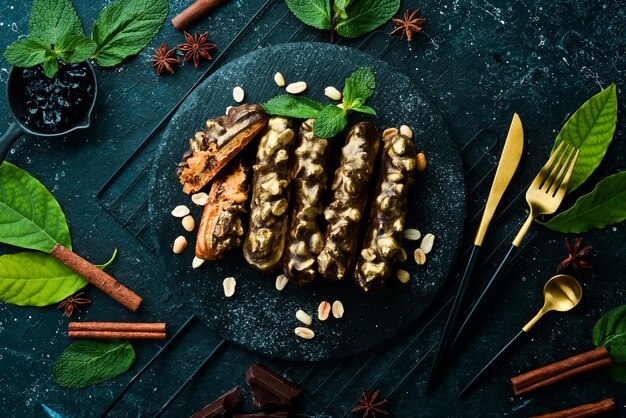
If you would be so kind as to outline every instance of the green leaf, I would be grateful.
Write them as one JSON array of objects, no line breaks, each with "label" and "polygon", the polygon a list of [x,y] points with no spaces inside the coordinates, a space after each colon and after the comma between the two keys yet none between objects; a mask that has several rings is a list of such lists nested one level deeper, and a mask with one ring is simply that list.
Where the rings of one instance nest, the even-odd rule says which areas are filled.
[{"label": "green leaf", "polygon": [[101,268],[99,269],[103,270],[113,264],[116,259],[118,253],[118,249],[116,247],[110,259],[106,262],[104,264],[96,265],[96,267]]},{"label": "green leaf", "polygon": [[58,203],[52,195],[40,182],[25,171],[4,160],[0,168],[0,242],[20,247],[46,252],[50,252],[57,242],[71,250],[71,238],[65,217]]},{"label": "green leaf", "polygon": [[315,101],[300,96],[286,95],[281,95],[272,98],[262,106],[268,114],[282,116],[300,118],[306,119],[311,118],[315,118],[319,112],[323,109],[323,105]]},{"label": "green leaf", "polygon": [[105,8],[100,14],[94,26],[92,38],[96,44],[95,58],[98,64],[105,67],[113,66],[120,63],[126,58],[137,53],[150,43],[152,39],[159,31],[168,13],[168,0],[118,0]]},{"label": "green leaf", "polygon": [[617,102],[616,85],[612,85],[594,96],[586,102],[569,118],[556,138],[552,153],[563,140],[581,150],[568,187],[568,192],[575,190],[587,180],[601,162],[613,138],[617,119]]},{"label": "green leaf", "polygon": [[8,46],[3,55],[8,62],[13,65],[19,67],[31,67],[43,63],[47,52],[52,51],[49,45],[34,39],[21,39]]},{"label": "green leaf", "polygon": [[307,25],[320,29],[329,29],[331,21],[331,13],[330,0],[286,0],[286,3],[291,12],[300,20]]},{"label": "green leaf", "polygon": [[612,224],[623,222],[626,218],[626,171],[606,177],[601,180],[591,192],[580,197],[572,207],[554,217],[543,225],[553,230],[566,233],[581,233],[596,228],[600,229]]},{"label": "green leaf", "polygon": [[81,22],[70,0],[34,0],[30,15],[29,28],[29,38],[37,39],[47,44],[56,44],[60,38],[69,35],[84,35]]},{"label": "green leaf", "polygon": [[613,363],[606,367],[605,366],[605,371],[610,378],[615,381],[619,383],[626,383],[626,363]]},{"label": "green leaf", "polygon": [[68,35],[59,39],[55,45],[54,50],[59,57],[65,62],[70,64],[82,62],[90,58],[95,53],[96,47],[95,43],[91,39],[86,37],[83,35]]},{"label": "green leaf", "polygon": [[592,338],[593,344],[597,347],[605,346],[613,362],[626,362],[626,304],[622,306],[615,308],[603,315],[595,325],[592,334]]},{"label": "green leaf", "polygon": [[343,19],[347,18],[346,8],[352,3],[352,0],[335,0],[333,5],[334,11],[340,15]]},{"label": "green leaf", "polygon": [[56,56],[51,57],[49,56],[45,58],[43,65],[44,72],[47,77],[51,79],[55,77],[58,71],[58,61],[56,57]]},{"label": "green leaf", "polygon": [[347,115],[345,111],[335,105],[331,104],[323,108],[318,114],[314,124],[314,135],[320,138],[331,138],[343,130],[347,123]]},{"label": "green leaf", "polygon": [[9,303],[22,306],[45,306],[59,302],[87,285],[87,281],[55,258],[48,254],[37,252],[23,252],[0,256],[0,300]]},{"label": "green leaf", "polygon": [[[376,87],[376,80],[375,75],[372,69],[368,67],[361,67],[354,72],[351,76],[346,79],[343,91],[344,105],[348,110],[353,106],[357,107],[364,104],[372,95]],[[356,103],[354,102],[360,99],[360,102]]]},{"label": "green leaf", "polygon": [[355,107],[351,107],[350,110],[351,110],[372,115],[376,116],[377,115],[375,110],[371,107],[363,105],[362,105]]},{"label": "green leaf", "polygon": [[373,30],[387,22],[398,10],[400,6],[400,0],[354,0],[346,9],[347,18],[339,17],[336,30],[339,35],[348,38],[355,38]]},{"label": "green leaf", "polygon": [[79,340],[70,345],[60,356],[53,369],[53,381],[60,386],[72,388],[81,388],[107,381],[124,373],[131,367],[136,358],[133,348],[127,341],[103,341]]}]

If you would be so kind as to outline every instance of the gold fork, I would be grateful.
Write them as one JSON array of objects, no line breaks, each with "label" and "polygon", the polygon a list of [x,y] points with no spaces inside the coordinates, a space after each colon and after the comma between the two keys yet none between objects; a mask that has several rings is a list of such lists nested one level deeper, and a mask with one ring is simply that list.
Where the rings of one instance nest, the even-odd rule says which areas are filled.
[{"label": "gold fork", "polygon": [[526,198],[530,211],[528,217],[513,241],[511,247],[482,292],[465,316],[450,347],[454,347],[471,321],[478,308],[484,301],[491,288],[499,277],[504,267],[515,251],[520,246],[532,223],[539,215],[552,214],[557,210],[564,197],[580,151],[569,144],[561,143],[537,175],[527,191]]}]

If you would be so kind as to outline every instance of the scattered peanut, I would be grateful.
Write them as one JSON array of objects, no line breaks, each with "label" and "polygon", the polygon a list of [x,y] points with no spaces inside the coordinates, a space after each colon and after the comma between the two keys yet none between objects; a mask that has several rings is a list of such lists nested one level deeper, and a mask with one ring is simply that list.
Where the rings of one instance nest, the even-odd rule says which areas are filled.
[{"label": "scattered peanut", "polygon": [[422,172],[426,170],[428,163],[425,155],[422,151],[416,155],[416,168],[418,172]]},{"label": "scattered peanut", "polygon": [[408,228],[403,231],[403,235],[405,239],[412,241],[416,241],[420,239],[421,238],[421,234],[419,230]]},{"label": "scattered peanut", "polygon": [[171,213],[174,217],[182,218],[188,215],[189,215],[190,211],[189,208],[184,205],[179,205],[174,208]]},{"label": "scattered peanut", "polygon": [[314,334],[313,330],[310,329],[305,327],[296,327],[294,331],[297,336],[304,339],[310,339],[314,338]]},{"label": "scattered peanut", "polygon": [[195,227],[195,223],[194,218],[190,215],[188,215],[183,218],[181,222],[183,227],[186,231],[191,232],[193,231]]},{"label": "scattered peanut", "polygon": [[180,236],[175,239],[173,246],[173,252],[176,254],[180,254],[184,251],[187,246],[187,241],[184,236]]},{"label": "scattered peanut", "polygon": [[424,236],[420,245],[421,250],[426,254],[427,254],[432,250],[434,243],[435,236],[433,234],[429,233]]},{"label": "scattered peanut", "polygon": [[336,87],[329,86],[325,88],[324,93],[326,96],[332,100],[337,100],[337,101],[342,99],[342,93],[335,88]]},{"label": "scattered peanut", "polygon": [[398,133],[398,129],[396,128],[388,128],[384,130],[382,134],[383,138],[385,138],[399,134]]},{"label": "scattered peanut", "polygon": [[342,318],[344,314],[344,308],[342,302],[338,300],[337,300],[333,302],[332,307],[332,312],[333,316],[337,319]]},{"label": "scattered peanut", "polygon": [[331,305],[326,301],[322,301],[318,307],[318,318],[320,321],[324,321],[328,319],[330,311],[331,311]]},{"label": "scattered peanut", "polygon": [[208,201],[208,194],[204,192],[199,192],[201,193],[196,193],[191,196],[191,199],[193,203],[199,206],[205,206]]},{"label": "scattered peanut", "polygon": [[301,81],[293,83],[287,85],[286,90],[288,93],[293,94],[298,94],[303,92],[307,89],[307,85],[305,81]]},{"label": "scattered peanut", "polygon": [[205,261],[205,260],[200,258],[196,256],[194,256],[194,258],[192,262],[192,268],[196,269],[200,267]]},{"label": "scattered peanut", "polygon": [[340,108],[341,109],[345,108],[344,107],[344,103],[342,102],[337,104],[336,103],[336,107]]},{"label": "scattered peanut", "polygon": [[313,318],[304,311],[299,309],[296,313],[296,318],[301,322],[308,326],[309,326],[313,323]]},{"label": "scattered peanut", "polygon": [[410,275],[408,271],[400,269],[401,270],[397,270],[396,275],[396,276],[400,282],[404,283],[408,283],[408,282],[410,279]]},{"label": "scattered peanut", "polygon": [[231,297],[234,295],[235,291],[236,281],[234,277],[228,277],[224,279],[223,284],[224,293],[226,297]]},{"label": "scattered peanut", "polygon": [[278,276],[277,275],[275,286],[277,290],[282,291],[285,287],[287,285],[288,281],[287,277],[283,274],[282,274]]},{"label": "scattered peanut", "polygon": [[400,260],[401,262],[405,262],[408,258],[408,256],[405,249],[404,248],[400,248]]},{"label": "scattered peanut", "polygon": [[414,256],[415,262],[419,265],[424,265],[426,261],[426,255],[424,251],[420,248],[417,248],[414,252]]},{"label": "scattered peanut", "polygon": [[280,87],[284,87],[286,83],[285,84],[285,80],[283,76],[280,72],[277,72],[274,76],[274,80],[276,84]]},{"label": "scattered peanut", "polygon": [[413,133],[411,129],[406,125],[402,125],[400,128],[400,133],[405,136],[412,140],[413,137]]},{"label": "scattered peanut", "polygon": [[245,93],[241,86],[236,86],[233,90],[233,98],[236,102],[240,103],[243,102]]}]

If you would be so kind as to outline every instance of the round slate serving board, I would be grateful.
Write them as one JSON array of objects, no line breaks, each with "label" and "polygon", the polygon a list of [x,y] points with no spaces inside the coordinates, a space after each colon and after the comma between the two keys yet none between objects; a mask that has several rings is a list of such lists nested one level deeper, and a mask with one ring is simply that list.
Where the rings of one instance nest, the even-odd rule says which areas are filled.
[{"label": "round slate serving board", "polygon": [[[150,211],[152,230],[169,285],[176,289],[201,319],[227,339],[259,353],[284,359],[314,361],[340,358],[358,353],[392,337],[418,318],[429,305],[449,274],[461,240],[465,216],[465,188],[460,158],[441,117],[409,79],[385,63],[357,50],[321,43],[294,43],[257,50],[238,59],[216,71],[191,94],[174,116],[166,129],[155,166]],[[404,242],[409,259],[402,267],[411,273],[411,282],[403,285],[393,276],[382,291],[374,295],[365,295],[350,281],[337,284],[319,280],[302,288],[289,283],[281,293],[275,289],[276,274],[264,275],[248,267],[240,249],[232,251],[223,260],[205,263],[197,270],[192,269],[191,263],[194,256],[195,232],[187,233],[169,211],[179,204],[189,205],[198,225],[203,212],[183,192],[174,171],[194,132],[203,129],[205,120],[222,115],[228,105],[233,105],[232,90],[235,85],[243,86],[249,103],[261,103],[285,91],[273,82],[273,75],[279,70],[289,82],[304,80],[309,86],[305,96],[326,103],[330,102],[323,94],[324,87],[331,85],[341,89],[346,78],[360,66],[370,66],[377,76],[377,90],[367,104],[378,110],[378,117],[355,114],[350,116],[350,124],[360,120],[371,120],[380,129],[406,124],[413,128],[415,145],[429,157],[428,171],[419,174],[409,194],[409,205],[406,226],[433,233],[437,238],[425,266],[417,266],[412,258],[416,243]],[[345,310],[344,318],[319,322],[316,317],[317,307],[322,300],[332,301],[342,300]],[[312,327],[316,337],[311,340],[302,340],[294,334],[294,328],[301,325],[294,316],[299,308],[315,317]],[[185,235],[190,245],[182,255],[173,255],[171,247],[177,235]],[[234,276],[238,282],[233,298],[224,297],[222,282],[228,276]],[[342,133],[333,145],[339,150],[345,137]]]}]

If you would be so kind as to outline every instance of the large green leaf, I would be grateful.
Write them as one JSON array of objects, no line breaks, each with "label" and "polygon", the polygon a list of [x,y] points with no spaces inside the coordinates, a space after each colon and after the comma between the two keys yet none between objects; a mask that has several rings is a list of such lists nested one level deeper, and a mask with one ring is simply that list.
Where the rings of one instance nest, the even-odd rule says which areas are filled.
[{"label": "large green leaf", "polygon": [[23,306],[44,306],[56,303],[71,295],[88,284],[88,282],[72,270],[50,255],[39,252],[24,252],[0,256],[0,300],[5,302]]},{"label": "large green leaf", "polygon": [[118,0],[105,8],[98,17],[93,29],[92,38],[97,46],[95,57],[98,64],[105,67],[117,65],[127,57],[135,54],[149,44],[152,39],[159,31],[168,13],[168,0]]},{"label": "large green leaf", "polygon": [[617,101],[616,86],[613,84],[594,96],[586,102],[569,118],[556,138],[552,153],[563,140],[581,150],[568,187],[568,192],[575,190],[586,181],[601,162],[612,140],[616,128],[617,112]]},{"label": "large green leaf", "polygon": [[567,233],[582,233],[594,228],[602,228],[612,224],[621,222],[626,219],[626,171],[606,177],[601,180],[591,192],[580,197],[571,208],[559,214],[542,225],[557,231]]},{"label": "large green leaf", "polygon": [[626,305],[621,306],[613,309],[601,317],[596,324],[592,332],[592,338],[593,344],[597,347],[605,346],[613,362],[626,362]]},{"label": "large green leaf", "polygon": [[53,369],[53,379],[59,386],[74,388],[82,388],[109,380],[126,372],[132,365],[136,357],[135,353],[131,345],[126,341],[102,341],[80,340],[72,344],[62,353]]},{"label": "large green leaf", "polygon": [[0,165],[0,242],[20,247],[46,252],[50,252],[57,242],[71,249],[71,238],[65,217],[58,203],[52,195],[40,182],[25,171],[6,161]]},{"label": "large green leaf", "polygon": [[11,45],[5,50],[3,55],[8,62],[13,65],[19,67],[31,67],[43,63],[45,58],[48,53],[52,54],[51,46],[40,41],[32,39],[20,39]]},{"label": "large green leaf", "polygon": [[84,35],[81,22],[70,0],[34,0],[30,15],[29,28],[29,37],[43,42],[48,44],[56,44],[60,38],[69,35]]},{"label": "large green leaf", "polygon": [[331,13],[330,0],[286,0],[286,3],[291,12],[304,23],[310,26],[320,29],[330,29]]},{"label": "large green leaf", "polygon": [[387,22],[398,10],[400,6],[400,0],[353,0],[345,11],[347,18],[339,17],[336,29],[338,34],[344,37],[351,38],[355,38],[373,30]]},{"label": "large green leaf", "polygon": [[324,107],[321,103],[316,102],[310,99],[304,97],[291,95],[280,95],[272,98],[261,106],[268,114],[307,119],[310,118],[315,118]]}]

